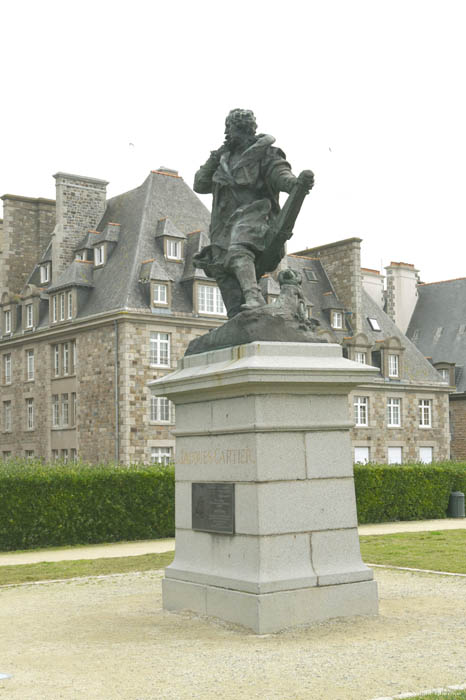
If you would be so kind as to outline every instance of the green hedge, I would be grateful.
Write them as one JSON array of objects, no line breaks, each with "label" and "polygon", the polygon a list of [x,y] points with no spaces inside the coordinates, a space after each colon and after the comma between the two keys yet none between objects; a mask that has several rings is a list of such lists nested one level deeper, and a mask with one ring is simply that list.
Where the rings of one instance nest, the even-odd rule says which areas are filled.
[{"label": "green hedge", "polygon": [[41,547],[167,537],[174,535],[174,467],[134,465],[127,467],[115,465],[59,464],[45,465],[40,462],[0,461],[0,551]]},{"label": "green hedge", "polygon": [[360,524],[406,520],[438,519],[447,517],[447,511],[450,493],[454,491],[466,492],[466,463],[446,462],[445,463],[425,464],[383,465],[371,464],[365,465],[357,464],[354,468],[358,520]]}]

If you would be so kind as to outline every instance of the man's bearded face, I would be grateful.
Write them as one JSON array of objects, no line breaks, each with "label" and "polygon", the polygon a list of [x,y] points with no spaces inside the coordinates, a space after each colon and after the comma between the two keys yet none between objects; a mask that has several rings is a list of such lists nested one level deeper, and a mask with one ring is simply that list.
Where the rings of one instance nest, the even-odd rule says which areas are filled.
[{"label": "man's bearded face", "polygon": [[254,130],[248,122],[231,121],[225,130],[227,146],[231,148],[235,148],[239,146],[246,146],[253,140],[254,134]]}]

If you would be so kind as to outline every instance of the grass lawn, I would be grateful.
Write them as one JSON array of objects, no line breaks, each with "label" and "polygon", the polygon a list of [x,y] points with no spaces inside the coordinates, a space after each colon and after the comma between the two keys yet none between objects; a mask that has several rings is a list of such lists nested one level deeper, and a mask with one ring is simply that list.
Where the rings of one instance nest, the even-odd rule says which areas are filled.
[{"label": "grass lawn", "polygon": [[436,693],[430,693],[426,695],[419,695],[408,699],[411,700],[439,700],[439,698],[442,700],[466,700],[466,690],[460,690],[456,691],[446,691],[440,694]]},{"label": "grass lawn", "polygon": [[172,562],[175,552],[165,552],[165,553],[123,557],[118,557],[88,560],[78,560],[2,566],[0,568],[0,585],[22,583],[55,579],[64,579],[83,576],[88,576],[151,570],[164,568]]},{"label": "grass lawn", "polygon": [[383,564],[466,574],[466,530],[444,530],[440,531],[363,536],[360,537],[361,550],[363,561],[375,564]]}]

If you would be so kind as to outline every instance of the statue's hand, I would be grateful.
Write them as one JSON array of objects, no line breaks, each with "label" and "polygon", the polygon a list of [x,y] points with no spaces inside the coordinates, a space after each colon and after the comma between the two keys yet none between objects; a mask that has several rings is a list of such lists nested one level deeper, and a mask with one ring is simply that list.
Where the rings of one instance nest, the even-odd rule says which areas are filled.
[{"label": "statue's hand", "polygon": [[211,151],[211,152],[209,160],[216,163],[217,165],[219,162],[221,157],[226,150],[226,148],[225,144],[221,144],[223,145],[218,149]]},{"label": "statue's hand", "polygon": [[299,182],[309,190],[313,188],[314,182],[314,173],[310,170],[304,170],[299,174],[298,178],[297,178]]}]

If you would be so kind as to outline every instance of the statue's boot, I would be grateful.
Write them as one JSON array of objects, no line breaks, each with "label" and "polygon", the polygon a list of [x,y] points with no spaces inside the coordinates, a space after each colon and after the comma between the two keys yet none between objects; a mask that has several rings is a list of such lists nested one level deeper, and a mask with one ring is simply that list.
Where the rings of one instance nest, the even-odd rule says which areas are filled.
[{"label": "statue's boot", "polygon": [[241,307],[241,310],[248,310],[261,307],[267,304],[260,291],[256,278],[256,274],[254,260],[247,255],[240,255],[234,257],[231,261],[229,267],[236,277],[240,285],[244,298],[244,303]]}]

